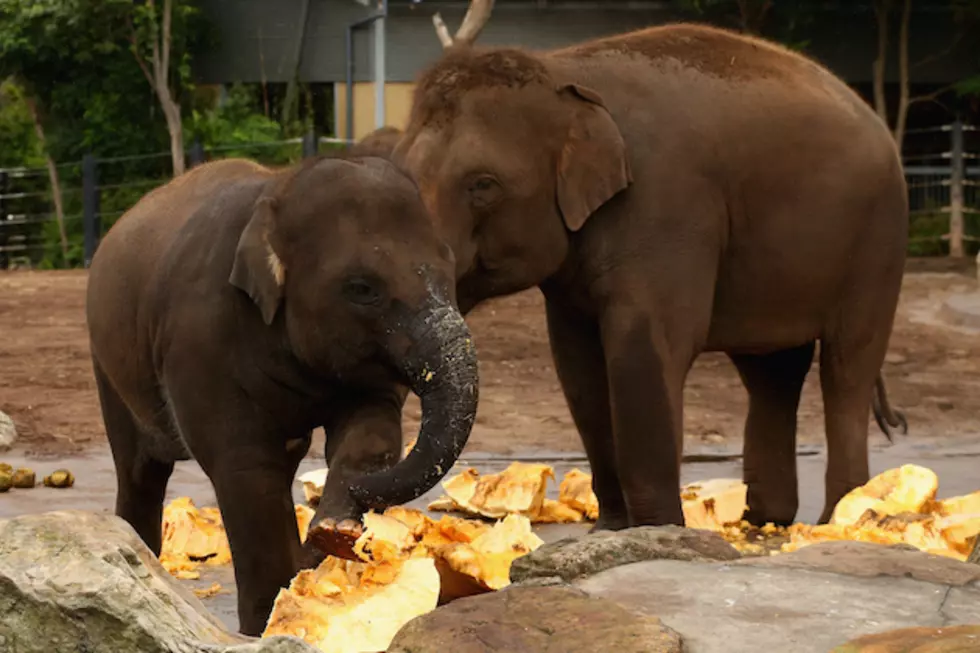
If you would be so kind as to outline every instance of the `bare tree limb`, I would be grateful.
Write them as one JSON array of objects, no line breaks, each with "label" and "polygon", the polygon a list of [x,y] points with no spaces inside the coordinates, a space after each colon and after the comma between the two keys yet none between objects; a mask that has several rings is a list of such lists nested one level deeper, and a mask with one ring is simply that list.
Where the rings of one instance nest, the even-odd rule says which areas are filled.
[{"label": "bare tree limb", "polygon": [[171,38],[172,12],[172,0],[164,0],[163,19],[163,33],[160,45],[162,51],[161,58],[161,73],[160,78],[164,84],[168,86],[168,79],[170,68]]},{"label": "bare tree limb", "polygon": [[911,64],[911,68],[918,68],[932,62],[945,57],[954,51],[962,41],[966,33],[962,28],[957,33],[946,48],[935,53],[928,55],[917,61]]},{"label": "bare tree limb", "polygon": [[444,49],[452,46],[454,42],[452,37],[439,11],[432,16],[432,21],[438,38]]},{"label": "bare tree limb", "polygon": [[454,41],[469,45],[476,40],[488,21],[492,12],[494,4],[494,0],[471,0],[468,8],[461,25],[455,34]]},{"label": "bare tree limb", "polygon": [[909,104],[910,85],[909,72],[909,39],[910,21],[912,0],[904,0],[900,25],[899,42],[899,102],[893,134],[894,139],[899,150],[901,152],[905,134]]},{"label": "bare tree limb", "polygon": [[877,54],[873,66],[873,84],[874,108],[879,117],[888,124],[888,116],[885,92],[885,73],[887,61],[888,39],[888,21],[890,6],[890,0],[876,0],[874,5],[877,27]]},{"label": "bare tree limb", "polygon": [[45,134],[39,112],[34,98],[28,94],[25,94],[25,102],[31,115],[36,136],[44,152],[55,211],[56,220],[58,225],[63,261],[67,267],[68,261],[68,240],[65,226],[64,209],[60,182],[55,162],[48,150]]},{"label": "bare tree limb", "polygon": [[135,59],[151,87],[155,87],[153,75],[147,66],[145,61],[139,52],[139,46],[135,27],[129,18],[127,19],[130,29],[129,39],[131,44],[131,51]]}]

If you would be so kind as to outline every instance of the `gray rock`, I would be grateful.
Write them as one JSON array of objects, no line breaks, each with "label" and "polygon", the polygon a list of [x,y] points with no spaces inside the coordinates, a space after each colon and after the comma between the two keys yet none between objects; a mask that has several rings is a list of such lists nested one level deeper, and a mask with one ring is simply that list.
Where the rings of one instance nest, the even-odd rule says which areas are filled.
[{"label": "gray rock", "polygon": [[51,651],[82,651],[92,653],[312,653],[317,650],[296,638],[279,637],[257,640],[228,632],[205,608],[196,596],[169,575],[129,525],[117,517],[80,511],[60,511],[28,515],[0,522],[0,649],[6,653],[47,653]]},{"label": "gray rock", "polygon": [[865,636],[852,641],[834,649],[831,653],[962,653],[970,651],[980,651],[980,625],[975,626],[959,626],[936,628],[908,628]]},{"label": "gray rock", "polygon": [[591,575],[618,566],[647,560],[666,559],[686,561],[711,560],[736,560],[741,555],[717,533],[674,526],[638,527],[615,531],[601,531],[574,538],[567,538],[543,545],[530,554],[519,558],[511,565],[510,578],[514,584],[536,578],[558,577],[566,581]]},{"label": "gray rock", "polygon": [[760,558],[746,558],[734,564],[773,568],[790,568],[823,571],[862,577],[875,577],[879,576],[904,577],[951,586],[963,586],[980,581],[980,566],[972,565],[950,558],[928,554],[913,548],[883,546],[865,542],[834,541],[809,545],[792,553]]},{"label": "gray rock", "polygon": [[643,616],[608,601],[592,598],[580,591],[566,587],[534,587],[513,586],[498,592],[460,599],[409,622],[394,637],[387,653],[594,653],[599,650],[619,653],[682,653],[681,638],[654,617]]},{"label": "gray rock", "polygon": [[[792,651],[796,653],[823,653],[863,635],[908,627],[934,627],[980,623],[980,586],[976,583],[954,586],[892,575],[852,575],[812,570],[801,564],[761,565],[754,560],[731,563],[689,562],[658,560],[615,567],[573,584],[593,596],[609,600],[658,618],[683,637],[685,653],[755,653],[759,651]],[[781,554],[785,559],[798,554]],[[879,547],[886,556],[888,549]]]},{"label": "gray rock", "polygon": [[13,445],[17,438],[17,432],[13,420],[5,413],[0,410],[0,451],[8,451]]}]

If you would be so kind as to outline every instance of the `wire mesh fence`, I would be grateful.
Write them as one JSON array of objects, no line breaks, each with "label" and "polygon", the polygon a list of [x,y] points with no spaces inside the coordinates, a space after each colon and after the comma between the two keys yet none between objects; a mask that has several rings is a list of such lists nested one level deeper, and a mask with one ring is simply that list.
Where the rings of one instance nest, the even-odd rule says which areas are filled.
[{"label": "wire mesh fence", "polygon": [[[81,161],[63,163],[56,166],[60,190],[63,220],[59,220],[49,172],[46,167],[32,168],[0,169],[0,269],[80,267],[88,263],[98,241],[114,222],[147,193],[172,179],[172,159],[169,151],[110,157],[86,157]],[[188,164],[192,166],[211,160],[237,157],[250,159],[269,166],[289,165],[307,156],[344,147],[346,140],[316,137],[311,134],[303,138],[257,143],[245,142],[224,144],[206,148],[194,143],[187,152]]]},{"label": "wire mesh fence", "polygon": [[907,131],[905,142],[905,171],[908,188],[910,214],[909,255],[930,256],[975,254],[980,246],[980,128],[956,122],[948,125]]},{"label": "wire mesh fence", "polygon": [[[171,153],[166,151],[111,157],[88,157],[84,160],[57,164],[63,219],[59,222],[48,168],[0,168],[0,269],[25,267],[36,268],[75,267],[86,265],[103,233],[145,194],[172,179]],[[905,172],[908,186],[910,213],[909,253],[914,256],[973,255],[980,249],[980,130],[977,126],[954,124],[908,131],[905,140]],[[194,143],[186,153],[191,166],[211,160],[236,157],[246,158],[271,166],[288,165],[310,155],[344,147],[348,141],[307,135],[301,138],[259,143],[228,143],[206,148]]]}]

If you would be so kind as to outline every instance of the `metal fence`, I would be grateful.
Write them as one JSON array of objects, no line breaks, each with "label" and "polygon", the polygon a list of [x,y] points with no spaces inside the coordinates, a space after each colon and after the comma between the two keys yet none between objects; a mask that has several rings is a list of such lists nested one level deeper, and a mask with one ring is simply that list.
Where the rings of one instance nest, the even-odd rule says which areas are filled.
[{"label": "metal fence", "polygon": [[975,253],[980,249],[980,128],[957,121],[944,126],[911,130],[907,132],[905,140],[905,172],[909,191],[910,211],[910,254],[926,256],[946,255],[957,257]]},{"label": "metal fence", "polygon": [[[72,267],[87,266],[101,237],[114,222],[148,192],[172,179],[172,161],[170,151],[101,158],[87,154],[81,161],[58,164],[56,168],[62,199],[64,218],[64,239],[56,217],[48,168],[0,168],[0,269]],[[195,142],[187,150],[188,165],[192,167],[208,160],[235,157],[244,157],[269,165],[285,165],[316,154],[326,147],[341,147],[347,141],[308,134],[304,137],[273,142],[225,144],[206,148]]]},{"label": "metal fence", "polygon": [[[172,179],[171,158],[169,151],[128,156],[110,157],[85,156],[83,160],[56,165],[62,193],[65,238],[63,243],[54,210],[47,168],[0,169],[0,269],[24,267],[80,267],[88,264],[103,233],[146,193]],[[910,256],[962,256],[980,251],[980,128],[956,122],[942,126],[907,131],[903,150],[910,205]],[[188,163],[192,166],[212,158],[245,157],[270,165],[284,165],[318,153],[322,148],[346,145],[346,140],[320,137],[308,133],[305,137],[272,142],[227,144],[206,148],[195,142],[187,151]]]}]

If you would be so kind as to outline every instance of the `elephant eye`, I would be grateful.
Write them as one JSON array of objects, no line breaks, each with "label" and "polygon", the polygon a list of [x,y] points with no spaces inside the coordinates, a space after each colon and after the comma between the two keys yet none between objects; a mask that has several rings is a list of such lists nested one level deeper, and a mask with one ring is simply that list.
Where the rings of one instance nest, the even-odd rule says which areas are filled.
[{"label": "elephant eye", "polygon": [[489,175],[481,175],[472,182],[469,187],[470,203],[477,208],[486,208],[498,201],[502,193],[502,189],[498,181]]},{"label": "elephant eye", "polygon": [[361,306],[373,306],[379,304],[382,298],[382,292],[379,287],[379,284],[363,276],[354,276],[345,280],[342,291],[346,299],[353,304]]}]

